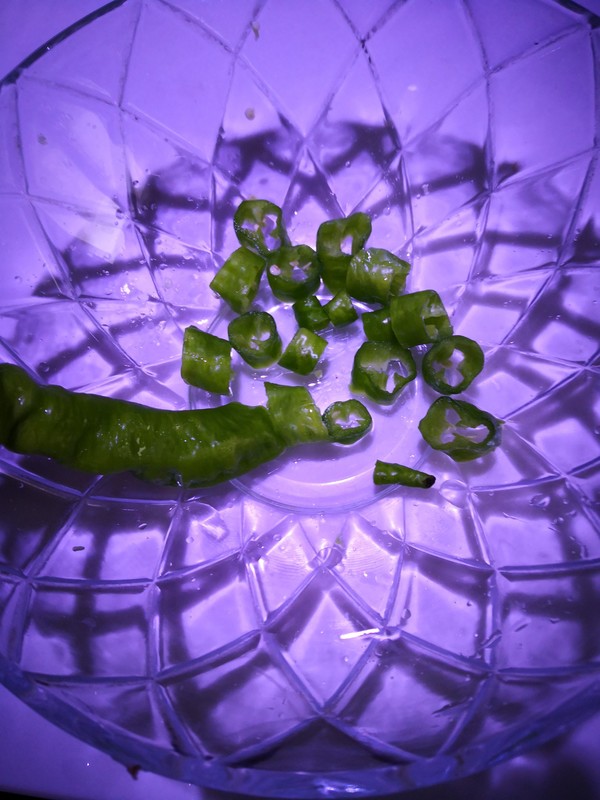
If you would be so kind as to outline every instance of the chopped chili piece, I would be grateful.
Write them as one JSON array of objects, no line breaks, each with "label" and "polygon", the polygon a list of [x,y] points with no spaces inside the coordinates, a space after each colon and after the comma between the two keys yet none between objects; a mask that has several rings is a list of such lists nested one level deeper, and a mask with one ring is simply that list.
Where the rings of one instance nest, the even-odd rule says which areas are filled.
[{"label": "chopped chili piece", "polygon": [[390,343],[396,341],[391,325],[390,312],[389,307],[386,307],[373,311],[362,313],[361,320],[366,338],[371,341],[378,341]]},{"label": "chopped chili piece", "polygon": [[242,201],[235,212],[233,221],[234,229],[240,244],[252,250],[266,258],[289,242],[282,221],[282,211],[278,206],[268,201],[251,199]]},{"label": "chopped chili piece", "polygon": [[493,451],[500,443],[502,422],[487,412],[465,401],[458,400],[442,395],[431,405],[425,416],[419,423],[419,429],[426,442],[433,448],[447,453],[453,460],[460,462],[472,460]]},{"label": "chopped chili piece", "polygon": [[400,295],[405,289],[406,279],[410,269],[410,264],[396,256],[387,250],[379,248],[370,248],[360,250],[351,258],[346,276],[346,288],[351,297],[364,302],[388,304],[391,298]]},{"label": "chopped chili piece", "polygon": [[357,393],[362,394],[379,403],[390,404],[396,399],[400,392],[416,375],[416,366],[413,356],[409,350],[397,344],[367,341],[363,343],[355,354],[351,378],[351,390]]},{"label": "chopped chili piece", "polygon": [[318,331],[327,327],[330,323],[327,313],[319,300],[315,295],[297,300],[292,307],[295,317],[299,327],[308,329],[314,331]]},{"label": "chopped chili piece", "polygon": [[288,446],[304,443],[326,440],[328,436],[328,432],[320,412],[307,388],[300,386],[290,386],[268,382],[264,383],[267,396],[267,407],[274,427],[278,434]]},{"label": "chopped chili piece", "polygon": [[417,488],[430,488],[435,482],[436,478],[432,475],[403,465],[377,460],[375,466],[373,474],[373,480],[376,485],[382,485],[395,484]]},{"label": "chopped chili piece", "polygon": [[282,354],[282,342],[278,332],[275,320],[269,313],[262,311],[250,311],[235,318],[229,323],[228,332],[230,344],[252,368],[261,368],[269,366],[275,363]]},{"label": "chopped chili piece", "polygon": [[341,327],[351,323],[358,319],[358,314],[352,303],[351,298],[345,290],[339,290],[331,300],[326,303],[323,307],[329,319],[334,326]]},{"label": "chopped chili piece", "polygon": [[236,313],[241,314],[247,311],[255,298],[259,288],[260,282],[265,266],[265,259],[256,253],[244,247],[240,247],[232,253],[215,275],[209,285]]},{"label": "chopped chili piece", "polygon": [[392,298],[390,302],[390,313],[392,329],[398,342],[407,347],[434,342],[447,337],[453,333],[452,326],[440,297],[434,290],[425,290]]},{"label": "chopped chili piece", "polygon": [[332,293],[346,288],[346,275],[351,258],[363,247],[371,232],[372,226],[370,217],[362,212],[357,212],[347,217],[326,221],[319,226],[316,239],[316,248],[318,257],[322,267],[322,277],[325,284]]},{"label": "chopped chili piece", "polygon": [[185,382],[191,385],[211,392],[225,395],[229,393],[231,377],[231,345],[228,341],[201,330],[194,326],[189,326],[185,329],[184,336],[181,369],[181,375]]},{"label": "chopped chili piece", "polygon": [[346,445],[353,444],[367,434],[372,429],[372,418],[366,407],[359,401],[354,398],[342,401],[336,401],[329,406],[323,414],[323,420],[327,428],[330,439],[337,443]]},{"label": "chopped chili piece", "polygon": [[[453,335],[434,344],[424,356],[422,364],[423,379],[433,388],[441,394],[456,394],[464,391],[481,372],[484,365],[484,354],[479,344],[470,338],[459,335]],[[459,353],[459,360],[454,356]]]},{"label": "chopped chili piece", "polygon": [[316,333],[304,328],[299,328],[294,335],[288,344],[278,362],[281,367],[302,375],[306,375],[312,372],[323,353],[327,345],[327,341]]},{"label": "chopped chili piece", "polygon": [[274,296],[283,301],[295,301],[313,294],[320,284],[320,265],[315,251],[307,245],[295,245],[297,246],[282,247],[274,254],[267,268],[267,278]]}]

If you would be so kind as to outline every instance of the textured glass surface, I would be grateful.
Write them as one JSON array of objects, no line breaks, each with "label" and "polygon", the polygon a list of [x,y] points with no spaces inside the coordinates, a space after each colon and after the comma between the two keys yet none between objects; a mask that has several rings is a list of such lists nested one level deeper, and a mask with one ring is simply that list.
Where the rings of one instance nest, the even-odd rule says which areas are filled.
[{"label": "textured glass surface", "polygon": [[[599,19],[575,3],[471,0],[337,0],[230,2],[123,0],[111,3],[37,52],[0,84],[0,360],[21,364],[42,381],[172,409],[221,403],[200,390],[190,395],[179,374],[183,331],[190,323],[224,336],[230,318],[208,283],[236,245],[231,218],[240,199],[258,195],[281,205],[292,240],[313,245],[321,221],[360,210],[373,216],[373,243],[411,261],[410,290],[436,288],[450,312],[456,332],[479,340],[487,367],[464,397],[505,420],[502,447],[482,460],[459,465],[427,448],[415,427],[435,395],[418,378],[392,409],[372,406],[374,433],[355,447],[303,446],[227,485],[195,492],[153,487],[130,476],[93,476],[0,448],[0,679],[41,713],[127,763],[202,785],[265,796],[340,797],[401,791],[471,773],[533,745],[600,707],[600,421],[599,376],[600,305]],[[305,379],[321,409],[344,393],[363,330],[357,324],[331,332],[322,375]],[[438,476],[430,491],[373,487],[372,468],[376,458],[418,466]],[[255,372],[238,362],[233,398],[263,404],[265,391]],[[262,291],[258,302],[275,316],[284,341],[294,332],[289,308]]]}]

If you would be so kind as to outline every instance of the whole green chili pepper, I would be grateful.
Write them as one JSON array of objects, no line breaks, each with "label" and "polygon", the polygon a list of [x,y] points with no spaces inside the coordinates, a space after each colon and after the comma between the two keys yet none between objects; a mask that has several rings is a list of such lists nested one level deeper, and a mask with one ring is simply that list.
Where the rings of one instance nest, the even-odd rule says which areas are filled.
[{"label": "whole green chili pepper", "polygon": [[209,285],[236,313],[241,314],[247,311],[255,298],[259,288],[260,282],[265,266],[265,259],[256,253],[244,247],[240,247],[232,253],[215,275]]},{"label": "whole green chili pepper", "polygon": [[266,258],[283,246],[287,244],[288,240],[282,220],[282,212],[280,207],[268,201],[251,199],[242,201],[234,213],[233,225],[238,239],[242,245]]},{"label": "whole green chili pepper", "polygon": [[361,320],[366,338],[371,341],[378,341],[391,343],[396,341],[391,325],[390,313],[389,306],[369,312],[364,312],[361,316]]},{"label": "whole green chili pepper", "polygon": [[316,240],[316,248],[318,257],[322,267],[322,278],[328,289],[333,293],[346,288],[346,275],[351,258],[363,247],[371,232],[372,226],[370,217],[362,212],[357,212],[345,218],[330,220],[323,223],[318,228]]},{"label": "whole green chili pepper", "polygon": [[273,425],[270,414],[264,406],[252,407],[233,401],[220,407],[183,411],[169,411],[104,396],[72,392],[57,386],[42,386],[31,379],[24,370],[12,364],[0,364],[0,444],[17,453],[50,457],[69,467],[98,474],[132,471],[144,479],[173,485],[208,486],[236,477],[278,456],[285,450],[286,444]]},{"label": "whole green chili pepper", "polygon": [[451,335],[453,331],[449,318],[439,295],[433,290],[424,290],[413,293],[391,298],[390,305],[390,315],[393,332],[398,342],[407,347],[434,342]]},{"label": "whole green chili pepper", "polygon": [[275,363],[281,355],[282,349],[282,342],[278,332],[275,320],[269,313],[262,311],[250,311],[233,319],[228,326],[229,341],[231,345],[250,366],[257,369],[269,366]]},{"label": "whole green chili pepper", "polygon": [[[466,389],[483,369],[484,363],[484,354],[479,344],[470,338],[458,335],[453,335],[434,344],[424,356],[422,364],[422,372],[424,380],[433,388],[441,394],[447,395],[460,393]],[[458,361],[454,361],[455,352],[461,353],[462,358]]]},{"label": "whole green chili pepper", "polygon": [[231,378],[231,346],[230,342],[201,330],[194,326],[188,326],[185,330],[184,334],[181,369],[181,375],[186,383],[210,392],[227,395],[229,391]]},{"label": "whole green chili pepper", "polygon": [[406,279],[410,269],[410,264],[396,256],[387,250],[379,248],[360,249],[350,260],[346,276],[346,288],[350,296],[358,300],[370,303],[388,304],[391,297],[400,295],[405,289]]},{"label": "whole green chili pepper", "polygon": [[316,333],[304,328],[299,328],[294,335],[288,344],[278,362],[281,367],[302,375],[306,375],[313,371],[316,365],[324,352],[327,345],[327,341]]},{"label": "whole green chili pepper", "polygon": [[352,444],[365,436],[372,429],[372,418],[366,407],[359,401],[354,398],[342,401],[334,401],[323,413],[323,420],[328,431],[329,437],[334,442],[346,445]]},{"label": "whole green chili pepper", "polygon": [[373,480],[376,485],[384,485],[395,484],[417,488],[430,488],[435,482],[435,477],[429,474],[403,465],[377,460],[374,469],[373,476]]},{"label": "whole green chili pepper", "polygon": [[318,331],[327,327],[330,323],[329,317],[318,298],[314,295],[297,300],[292,306],[295,317],[299,327],[308,329],[314,331]]},{"label": "whole green chili pepper", "polygon": [[267,278],[274,296],[283,301],[294,301],[311,295],[320,285],[320,266],[316,253],[309,245],[283,246],[273,255],[267,268]]},{"label": "whole green chili pepper", "polygon": [[465,401],[458,400],[442,395],[431,405],[418,427],[425,441],[433,448],[447,453],[453,460],[460,462],[472,460],[493,451],[500,443],[502,422],[487,412]]},{"label": "whole green chili pepper", "polygon": [[267,398],[267,407],[275,430],[288,446],[299,444],[326,440],[328,436],[328,431],[320,412],[308,390],[302,386],[290,386],[268,382],[264,382]]},{"label": "whole green chili pepper", "polygon": [[397,344],[367,341],[363,343],[355,354],[351,376],[351,390],[356,393],[362,394],[381,404],[391,404],[405,386],[416,377],[416,366],[413,356],[409,350]]},{"label": "whole green chili pepper", "polygon": [[350,297],[346,291],[342,289],[336,293],[332,299],[326,303],[323,307],[331,323],[336,327],[340,327],[351,323],[358,319],[358,315]]}]

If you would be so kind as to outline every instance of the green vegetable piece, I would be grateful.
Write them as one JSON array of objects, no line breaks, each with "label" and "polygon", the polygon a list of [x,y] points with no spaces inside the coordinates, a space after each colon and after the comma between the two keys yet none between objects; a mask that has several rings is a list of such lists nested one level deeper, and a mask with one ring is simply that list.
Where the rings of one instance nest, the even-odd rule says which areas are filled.
[{"label": "green vegetable piece", "polygon": [[360,250],[351,258],[346,276],[346,288],[350,296],[358,300],[370,303],[388,304],[391,297],[400,295],[405,289],[406,279],[410,269],[410,264],[394,255],[387,250],[379,248],[369,248]]},{"label": "green vegetable piece", "polygon": [[188,326],[184,333],[181,373],[182,377],[186,383],[210,392],[226,395],[229,391],[232,371],[231,366],[231,342],[203,331],[194,326]]},{"label": "green vegetable piece", "polygon": [[242,201],[235,212],[233,222],[235,233],[241,245],[248,248],[266,258],[288,242],[282,219],[282,211],[278,206],[268,201],[251,199]]},{"label": "green vegetable piece", "polygon": [[288,446],[299,444],[327,440],[328,432],[320,412],[308,390],[301,386],[290,386],[268,382],[264,382],[267,398],[267,407],[274,427],[278,434]]},{"label": "green vegetable piece", "polygon": [[287,346],[278,362],[280,366],[301,375],[306,375],[313,371],[317,363],[321,357],[327,345],[327,341],[316,333],[304,328],[299,328],[294,335]]},{"label": "green vegetable piece", "polygon": [[265,259],[256,253],[244,247],[240,247],[232,253],[215,275],[209,285],[236,313],[241,314],[247,311],[255,298],[259,288],[260,282],[265,266]]},{"label": "green vegetable piece", "polygon": [[162,410],[114,398],[68,391],[58,386],[42,386],[31,380],[24,370],[9,364],[0,364],[0,444],[18,453],[50,457],[69,467],[97,474],[106,474],[132,471],[145,480],[180,486],[209,486],[238,476],[276,457],[285,450],[285,442],[276,431],[268,411],[263,405],[254,407],[235,402],[213,408],[183,411]]},{"label": "green vegetable piece", "polygon": [[432,475],[403,465],[377,460],[375,466],[373,474],[373,480],[376,485],[384,485],[395,484],[417,488],[430,488],[435,482],[436,478]]},{"label": "green vegetable piece", "polygon": [[[440,393],[446,395],[459,393],[465,390],[480,373],[484,365],[484,354],[479,344],[470,338],[458,335],[453,335],[434,344],[424,356],[422,364],[423,379],[434,389]],[[459,358],[455,358],[458,352]]]},{"label": "green vegetable piece", "polygon": [[384,308],[368,312],[364,312],[361,317],[361,320],[366,338],[371,341],[377,341],[391,343],[395,343],[396,341],[391,325],[390,313],[389,306]]},{"label": "green vegetable piece", "polygon": [[335,327],[340,327],[351,323],[358,319],[358,314],[352,303],[351,298],[345,290],[339,290],[330,301],[326,303],[323,307],[329,319]]},{"label": "green vegetable piece", "polygon": [[380,404],[391,404],[396,399],[400,392],[416,375],[416,365],[413,357],[409,350],[397,344],[367,341],[363,343],[355,354],[351,377],[351,390],[356,393],[362,394]]},{"label": "green vegetable piece", "polygon": [[408,347],[434,342],[452,335],[453,329],[443,304],[437,292],[433,290],[425,290],[392,298],[390,302],[390,311],[391,325],[397,341],[402,345]]},{"label": "green vegetable piece", "polygon": [[315,251],[307,245],[295,245],[297,246],[282,247],[274,254],[267,268],[267,278],[274,296],[283,301],[293,301],[308,297],[320,286],[320,265]]},{"label": "green vegetable piece", "polygon": [[358,212],[345,218],[336,219],[324,222],[318,228],[316,240],[316,248],[318,257],[322,267],[322,278],[328,289],[333,293],[346,288],[346,274],[352,257],[363,247],[371,232],[372,227],[370,217],[362,212]]},{"label": "green vegetable piece", "polygon": [[299,327],[308,329],[314,331],[318,331],[327,327],[330,323],[327,313],[316,296],[312,295],[311,296],[297,300],[292,306],[295,317]]},{"label": "green vegetable piece", "polygon": [[337,443],[349,446],[365,436],[372,429],[372,418],[366,407],[359,401],[354,398],[342,401],[336,401],[329,406],[323,414],[323,420],[327,428],[330,439]]},{"label": "green vegetable piece", "polygon": [[419,423],[419,429],[426,442],[433,448],[447,453],[454,461],[463,462],[478,458],[492,451],[500,444],[502,422],[488,413],[465,401],[458,400],[442,395],[431,405],[425,416]]},{"label": "green vegetable piece", "polygon": [[278,332],[275,320],[269,313],[262,311],[250,311],[235,318],[229,323],[228,332],[230,344],[252,368],[261,368],[269,366],[275,363],[282,354],[282,342]]}]

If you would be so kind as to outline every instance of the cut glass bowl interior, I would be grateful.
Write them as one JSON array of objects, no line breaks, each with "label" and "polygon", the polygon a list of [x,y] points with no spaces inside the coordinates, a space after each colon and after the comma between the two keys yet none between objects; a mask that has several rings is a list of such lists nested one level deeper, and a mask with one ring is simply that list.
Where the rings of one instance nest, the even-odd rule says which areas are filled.
[{"label": "cut glass bowl interior", "polygon": [[[131,0],[111,3],[37,52],[0,84],[0,360],[21,364],[42,381],[171,409],[220,403],[199,391],[191,396],[179,373],[183,330],[190,323],[223,335],[229,315],[207,284],[236,244],[231,217],[241,198],[261,196],[281,205],[292,240],[312,244],[320,222],[361,209],[374,218],[370,244],[390,249],[413,263],[408,289],[437,288],[458,332],[478,340],[486,353],[486,367],[464,397],[504,420],[502,447],[482,460],[460,465],[426,447],[415,427],[434,395],[418,378],[391,409],[370,405],[375,423],[371,436],[353,447],[304,446],[226,486],[194,491],[152,487],[130,476],[92,476],[0,448],[0,676],[6,685],[45,716],[125,762],[197,784],[266,796],[344,796],[397,791],[471,773],[547,738],[600,706],[600,542],[598,530],[600,170],[598,160],[598,18],[575,3],[316,0],[301,3]],[[359,323],[333,332],[321,374],[296,381],[309,386],[320,406],[348,395],[348,369],[363,332]],[[370,475],[375,458],[420,466],[438,477],[432,490],[374,489]],[[258,374],[237,364],[232,397],[263,404],[263,379],[291,381],[280,369]],[[293,333],[289,309],[262,292],[259,305],[273,311],[285,340]]]}]

